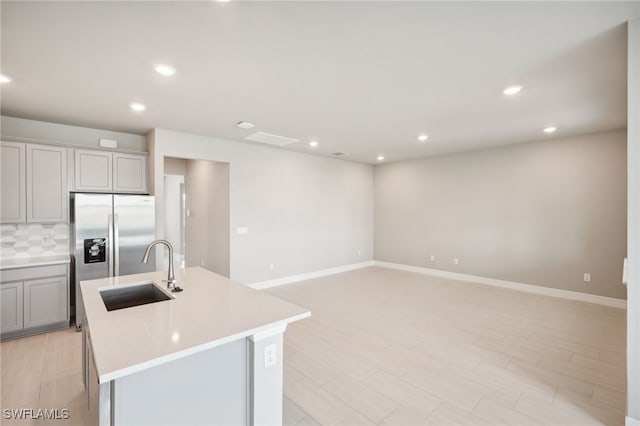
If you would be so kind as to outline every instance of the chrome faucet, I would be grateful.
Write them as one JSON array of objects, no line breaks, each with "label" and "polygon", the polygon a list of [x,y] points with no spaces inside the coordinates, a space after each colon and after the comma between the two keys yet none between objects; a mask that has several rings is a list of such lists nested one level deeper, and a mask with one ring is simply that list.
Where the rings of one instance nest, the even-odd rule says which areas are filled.
[{"label": "chrome faucet", "polygon": [[167,283],[167,287],[173,292],[180,292],[183,290],[175,284],[176,282],[174,273],[173,252],[173,248],[170,242],[166,240],[154,240],[147,246],[141,263],[147,263],[151,250],[155,245],[159,244],[163,244],[168,248],[169,252],[169,263],[167,280],[162,281]]}]

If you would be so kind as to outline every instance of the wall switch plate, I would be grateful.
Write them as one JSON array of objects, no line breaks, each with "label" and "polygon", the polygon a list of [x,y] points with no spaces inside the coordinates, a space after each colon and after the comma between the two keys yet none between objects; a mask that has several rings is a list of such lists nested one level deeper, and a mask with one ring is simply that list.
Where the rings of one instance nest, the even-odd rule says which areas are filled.
[{"label": "wall switch plate", "polygon": [[583,278],[584,282],[591,282],[591,274],[587,273],[584,273]]},{"label": "wall switch plate", "polygon": [[264,352],[264,367],[267,368],[276,365],[277,357],[277,352],[276,343],[273,343],[266,346],[265,345]]},{"label": "wall switch plate", "polygon": [[362,256],[362,250],[358,250],[357,254],[359,257]]},{"label": "wall switch plate", "polygon": [[274,271],[275,267],[275,265],[273,264],[269,264],[269,269],[270,271]]},{"label": "wall switch plate", "polygon": [[248,234],[248,227],[237,227],[236,230],[237,235],[244,235]]},{"label": "wall switch plate", "polygon": [[458,258],[454,258],[453,261],[454,264],[457,265],[459,264],[459,260]]},{"label": "wall switch plate", "polygon": [[436,259],[437,258],[433,255],[431,255],[429,259],[431,261],[435,261]]}]

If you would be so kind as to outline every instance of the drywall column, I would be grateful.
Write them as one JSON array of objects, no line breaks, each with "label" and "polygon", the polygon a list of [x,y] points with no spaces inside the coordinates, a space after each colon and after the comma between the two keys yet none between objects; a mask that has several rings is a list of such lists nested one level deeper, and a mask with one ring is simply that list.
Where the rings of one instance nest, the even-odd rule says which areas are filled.
[{"label": "drywall column", "polygon": [[628,155],[628,254],[627,325],[627,425],[640,425],[640,236],[640,85],[640,18],[628,22],[628,141],[627,145]]}]

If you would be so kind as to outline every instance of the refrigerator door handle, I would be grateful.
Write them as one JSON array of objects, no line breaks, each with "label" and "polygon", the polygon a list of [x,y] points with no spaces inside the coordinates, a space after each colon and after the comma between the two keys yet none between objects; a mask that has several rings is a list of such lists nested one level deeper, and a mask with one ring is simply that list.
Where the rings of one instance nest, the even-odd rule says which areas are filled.
[{"label": "refrigerator door handle", "polygon": [[108,238],[107,245],[108,267],[108,276],[110,277],[114,276],[114,245],[115,241],[114,240],[113,215],[109,213],[108,218]]},{"label": "refrigerator door handle", "polygon": [[120,269],[119,265],[120,263],[119,248],[119,222],[118,224],[119,215],[114,213],[113,218],[114,238],[113,242],[114,262],[114,276],[120,276]]}]

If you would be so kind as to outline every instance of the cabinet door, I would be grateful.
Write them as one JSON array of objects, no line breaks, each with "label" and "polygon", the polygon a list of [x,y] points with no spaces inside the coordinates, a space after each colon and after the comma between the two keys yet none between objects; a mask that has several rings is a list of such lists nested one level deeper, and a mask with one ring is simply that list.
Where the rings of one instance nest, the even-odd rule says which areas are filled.
[{"label": "cabinet door", "polygon": [[27,222],[67,222],[68,193],[67,184],[67,148],[41,145],[26,144],[27,172]]},{"label": "cabinet door", "polygon": [[0,329],[1,333],[23,329],[23,282],[0,283],[1,323]]},{"label": "cabinet door", "polygon": [[112,191],[113,187],[112,182],[112,162],[113,154],[109,152],[104,152],[92,150],[81,150],[79,149],[75,151],[75,170],[74,189],[78,191]]},{"label": "cabinet door", "polygon": [[26,185],[25,162],[25,144],[9,142],[2,142],[0,146],[0,160],[1,164],[0,171],[0,222],[5,223],[24,223],[26,220]]},{"label": "cabinet door", "polygon": [[114,166],[113,171],[114,175],[113,188],[114,192],[123,192],[127,193],[136,192],[146,192],[146,155],[114,153],[113,158]]},{"label": "cabinet door", "polygon": [[40,279],[24,281],[24,328],[40,326],[63,321],[68,320],[68,307],[67,279],[63,276],[59,276]]}]

